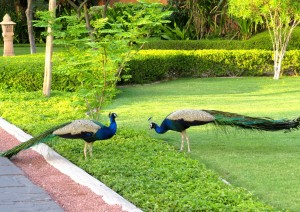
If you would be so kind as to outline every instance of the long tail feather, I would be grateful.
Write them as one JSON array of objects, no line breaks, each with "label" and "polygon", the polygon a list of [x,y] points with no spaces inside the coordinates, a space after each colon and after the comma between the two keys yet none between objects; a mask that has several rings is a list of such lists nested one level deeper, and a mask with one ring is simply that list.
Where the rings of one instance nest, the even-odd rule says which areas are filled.
[{"label": "long tail feather", "polygon": [[36,137],[29,139],[29,140],[18,145],[0,154],[0,156],[10,158],[15,155],[19,153],[21,151],[27,149],[40,143],[44,143],[52,139],[52,138],[56,136],[52,134],[55,130],[60,128],[70,123],[71,122],[69,122],[50,129],[41,134]]},{"label": "long tail feather", "polygon": [[270,118],[262,117],[254,117],[246,116],[234,113],[225,112],[212,110],[206,110],[206,111],[215,117],[215,124],[220,125],[227,125],[240,127],[242,128],[258,130],[271,131],[286,130],[299,129],[300,127],[300,117],[297,118],[293,120],[284,119],[276,120]]}]

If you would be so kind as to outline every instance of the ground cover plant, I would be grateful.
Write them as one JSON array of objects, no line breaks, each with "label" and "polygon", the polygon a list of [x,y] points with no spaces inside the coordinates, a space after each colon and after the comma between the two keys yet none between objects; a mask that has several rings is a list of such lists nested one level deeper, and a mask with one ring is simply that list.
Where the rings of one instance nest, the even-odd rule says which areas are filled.
[{"label": "ground cover plant", "polygon": [[[241,113],[253,116],[269,116],[275,118],[285,117],[290,118],[299,116],[298,111],[299,100],[294,96],[299,96],[298,78],[285,78],[276,82],[268,78],[208,78],[206,79],[185,79],[150,85],[124,87],[120,88],[121,92],[110,106],[106,108],[100,120],[109,122],[106,114],[110,111],[119,114],[117,121],[119,128],[117,136],[111,140],[103,142],[96,142],[94,148],[94,158],[87,161],[83,160],[82,141],[72,142],[65,140],[54,142],[53,146],[58,152],[86,170],[120,193],[126,198],[145,210],[217,210],[273,210],[237,187],[243,187],[252,192],[263,201],[280,209],[285,209],[297,210],[299,206],[298,198],[299,161],[297,140],[300,132],[286,133],[264,133],[250,132],[227,129],[226,131],[207,126],[192,128],[189,131],[192,149],[191,154],[177,152],[180,138],[179,133],[171,132],[163,135],[157,135],[148,131],[148,117],[153,116],[154,121],[159,122],[170,112],[176,109],[187,108],[214,109]],[[39,92],[21,93],[6,93],[2,91],[0,95],[0,111],[1,117],[5,118],[31,134],[35,135],[54,125],[72,119],[85,117],[84,105],[77,105],[77,97],[75,93],[55,92],[50,99],[43,98]],[[231,182],[234,186],[228,186],[219,180],[215,172]],[[206,170],[205,165],[213,171]]]}]

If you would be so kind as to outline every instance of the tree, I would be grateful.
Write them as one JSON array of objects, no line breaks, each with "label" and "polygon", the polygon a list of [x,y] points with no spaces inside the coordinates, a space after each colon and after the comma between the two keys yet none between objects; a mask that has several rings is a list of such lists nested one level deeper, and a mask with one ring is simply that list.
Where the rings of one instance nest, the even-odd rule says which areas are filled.
[{"label": "tree", "polygon": [[110,0],[105,0],[104,3],[105,1],[103,11],[103,18],[106,18],[107,14],[108,7],[110,3]]},{"label": "tree", "polygon": [[300,23],[300,2],[292,0],[242,0],[244,1],[236,0],[229,0],[229,13],[237,17],[250,18],[256,22],[264,22],[268,29],[271,39],[273,47],[274,55],[274,79],[279,79],[283,60],[287,47],[293,31]]},{"label": "tree", "polygon": [[51,25],[52,25],[51,21],[52,21],[55,16],[56,0],[50,0],[49,3],[49,11],[51,15],[52,13],[52,20],[50,18],[49,23],[47,30],[46,46],[45,61],[44,77],[43,90],[43,95],[49,97],[50,95],[51,90],[52,72],[52,63],[53,43],[53,35]]},{"label": "tree", "polygon": [[32,12],[32,0],[27,0],[27,8],[25,13],[26,13],[27,20],[28,34],[30,45],[30,50],[31,54],[32,54],[36,53],[36,49],[34,36],[33,29],[32,21],[33,17]]},{"label": "tree", "polygon": [[85,20],[76,15],[64,16],[52,19],[49,11],[45,12],[38,12],[37,15],[41,19],[35,23],[35,27],[44,27],[51,23],[52,33],[48,31],[47,35],[54,35],[56,44],[60,45],[64,45],[67,50],[59,58],[59,65],[55,66],[55,71],[67,75],[75,75],[80,82],[81,86],[78,90],[78,95],[82,97],[80,103],[85,103],[87,107],[89,115],[94,119],[99,119],[100,111],[102,111],[103,106],[110,102],[117,92],[116,86],[117,82],[124,78],[124,74],[120,75],[127,68],[126,66],[132,57],[136,54],[147,38],[151,36],[164,24],[170,22],[167,20],[172,12],[163,10],[163,5],[156,3],[149,4],[141,0],[139,4],[131,6],[137,9],[132,11],[128,8],[118,15],[117,21],[111,17],[103,18],[96,15],[91,20],[91,25],[93,29],[94,36],[91,40],[90,32],[86,27]]}]

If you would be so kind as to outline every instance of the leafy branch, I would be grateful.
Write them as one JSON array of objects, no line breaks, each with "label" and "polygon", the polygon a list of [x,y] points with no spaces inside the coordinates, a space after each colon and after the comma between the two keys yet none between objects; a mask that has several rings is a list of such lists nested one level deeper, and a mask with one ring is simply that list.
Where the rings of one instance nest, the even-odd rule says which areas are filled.
[{"label": "leafy branch", "polygon": [[[163,11],[163,5],[155,3],[147,3],[140,0],[139,9],[130,9],[122,11],[122,14],[118,14],[117,18],[110,15],[113,8],[108,8],[107,17],[97,16],[91,18],[92,35],[92,40],[90,35],[91,31],[87,29],[83,19],[75,15],[57,17],[52,22],[54,31],[55,43],[66,46],[67,50],[65,56],[64,63],[59,65],[59,67],[53,67],[56,71],[77,75],[82,86],[78,93],[82,98],[82,103],[86,104],[88,115],[97,120],[104,106],[110,102],[118,92],[116,86],[123,76],[128,79],[130,77],[122,73],[126,70],[127,63],[139,52],[148,37],[159,33],[159,27],[168,22],[166,18],[172,13],[167,11]],[[41,20],[35,25],[42,27],[49,23],[49,17],[47,13],[40,13]]]}]

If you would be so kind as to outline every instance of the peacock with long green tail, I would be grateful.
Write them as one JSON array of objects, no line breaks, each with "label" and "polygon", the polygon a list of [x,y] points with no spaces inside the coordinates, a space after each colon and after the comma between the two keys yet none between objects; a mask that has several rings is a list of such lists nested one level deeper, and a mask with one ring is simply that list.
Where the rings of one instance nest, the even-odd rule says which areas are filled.
[{"label": "peacock with long green tail", "polygon": [[[204,125],[210,123],[214,124],[217,126],[223,126],[225,125],[247,129],[255,130],[270,131],[274,131],[285,130],[289,131],[293,129],[299,129],[300,125],[300,117],[293,120],[284,119],[276,120],[270,118],[262,117],[252,117],[234,113],[220,111],[214,110],[204,110],[185,109],[181,110],[178,110],[171,113],[163,120],[160,126],[153,122],[150,123],[150,129],[154,129],[157,133],[162,134],[170,130],[180,132],[182,137],[180,150],[183,150],[184,146],[184,140],[186,140],[188,147],[188,152],[190,152],[190,148],[189,139],[185,130],[193,126]],[[150,121],[152,117],[147,120]]]},{"label": "peacock with long green tail", "polygon": [[106,126],[97,121],[80,119],[82,120],[75,120],[71,122],[68,122],[50,129],[41,134],[40,135],[20,144],[17,146],[0,154],[0,156],[10,158],[18,153],[23,150],[27,149],[40,143],[45,143],[49,141],[58,136],[63,138],[72,139],[82,139],[85,141],[84,150],[84,157],[87,158],[87,147],[89,150],[90,156],[92,156],[92,146],[94,141],[100,140],[104,140],[108,139],[112,137],[116,134],[117,129],[117,125],[115,119],[118,115],[114,113],[109,113],[110,125]]}]

